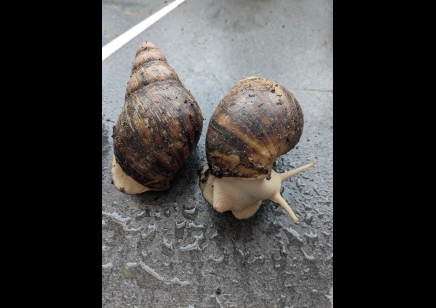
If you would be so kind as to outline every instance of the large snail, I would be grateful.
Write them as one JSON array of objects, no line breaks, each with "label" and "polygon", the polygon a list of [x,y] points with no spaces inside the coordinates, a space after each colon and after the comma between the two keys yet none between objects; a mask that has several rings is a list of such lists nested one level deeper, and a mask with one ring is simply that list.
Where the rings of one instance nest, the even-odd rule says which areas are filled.
[{"label": "large snail", "polygon": [[288,152],[298,143],[303,131],[304,115],[298,102],[290,91],[275,83],[263,78],[250,76],[244,78],[235,84],[220,102],[211,117],[206,134],[206,148],[207,164],[199,171],[200,179],[200,186],[204,197],[218,212],[231,211],[236,218],[243,219],[251,217],[259,208],[263,200],[270,199],[280,204],[290,215],[297,224],[298,219],[280,194],[281,183],[296,174],[315,165],[311,163],[296,169],[280,174],[271,169],[276,158]]},{"label": "large snail", "polygon": [[176,73],[156,45],[150,42],[145,42],[137,49],[125,95],[125,102],[116,124],[113,128],[113,139],[114,153],[111,171],[113,182],[117,189],[128,194],[137,194],[150,190],[164,190],[169,188],[176,173],[182,166],[198,142],[202,131],[203,119],[201,111],[196,101],[187,89],[183,86]]}]

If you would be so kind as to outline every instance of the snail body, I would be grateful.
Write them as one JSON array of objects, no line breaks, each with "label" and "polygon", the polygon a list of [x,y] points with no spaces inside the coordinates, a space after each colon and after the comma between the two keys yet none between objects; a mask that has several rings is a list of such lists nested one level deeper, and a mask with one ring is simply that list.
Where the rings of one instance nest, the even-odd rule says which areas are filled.
[{"label": "snail body", "polygon": [[113,182],[117,189],[128,194],[136,194],[151,190],[165,190],[169,188],[176,173],[182,166],[199,141],[203,124],[203,119],[201,111],[195,99],[191,94],[182,84],[173,68],[169,65],[163,53],[152,42],[145,42],[137,49],[125,95],[125,102],[116,124],[113,128],[113,139],[114,153],[111,171]]},{"label": "snail body", "polygon": [[250,76],[244,78],[235,84],[219,103],[210,120],[206,136],[206,149],[207,163],[200,172],[200,187],[206,200],[219,212],[231,210],[235,217],[242,219],[251,217],[259,208],[263,200],[270,199],[279,203],[292,217],[295,223],[299,221],[280,194],[281,183],[292,176],[314,165],[311,163],[297,169],[280,174],[271,169],[276,158],[290,151],[298,143],[303,131],[304,121],[304,115],[298,102],[290,91],[282,86],[263,78]]}]

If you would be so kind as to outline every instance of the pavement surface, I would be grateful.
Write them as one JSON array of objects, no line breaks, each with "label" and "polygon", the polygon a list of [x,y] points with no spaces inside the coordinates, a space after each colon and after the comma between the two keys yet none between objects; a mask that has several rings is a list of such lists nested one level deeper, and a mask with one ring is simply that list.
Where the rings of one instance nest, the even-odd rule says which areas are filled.
[{"label": "pavement surface", "polygon": [[[102,307],[333,307],[333,0],[214,0],[187,0],[118,50],[102,62]],[[284,182],[281,193],[301,221],[295,225],[291,218],[277,203],[267,200],[253,217],[239,221],[229,212],[217,213],[203,197],[197,172],[206,162],[205,137],[209,120],[218,103],[236,82],[249,75],[267,78],[289,89],[299,101],[305,117],[303,134],[296,148],[275,160],[274,169],[281,172],[313,162],[315,166]],[[164,54],[184,85],[196,99],[201,109],[204,119],[201,139],[167,191],[129,195],[118,191],[111,182],[110,167],[113,153],[111,133],[123,106],[125,91],[136,49],[144,41],[154,42]],[[102,0],[102,47],[172,1],[112,1]]]}]

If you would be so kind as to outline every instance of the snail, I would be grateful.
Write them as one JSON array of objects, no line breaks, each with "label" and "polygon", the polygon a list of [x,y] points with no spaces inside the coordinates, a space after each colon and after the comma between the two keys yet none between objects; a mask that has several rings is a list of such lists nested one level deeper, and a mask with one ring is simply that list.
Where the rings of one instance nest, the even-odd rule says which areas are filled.
[{"label": "snail", "polygon": [[169,188],[175,175],[185,162],[199,141],[203,125],[203,119],[201,111],[195,99],[191,94],[182,84],[173,68],[169,65],[164,55],[154,43],[144,42],[137,49],[126,91],[124,105],[117,121],[113,129],[113,142],[114,152],[111,171],[113,183],[117,189],[128,194],[138,194],[150,190],[161,191]]},{"label": "snail", "polygon": [[209,123],[206,135],[206,152],[207,164],[198,171],[200,179],[200,187],[206,200],[219,212],[231,211],[236,218],[245,219],[254,215],[259,208],[263,200],[270,199],[280,204],[289,214],[296,224],[298,219],[280,194],[281,182],[315,165],[310,163],[299,168],[283,173],[277,173],[271,168],[275,159],[291,150],[299,141],[303,131],[304,117],[301,107],[291,92],[282,86],[263,78],[248,76],[237,82],[222,99],[213,113]]}]

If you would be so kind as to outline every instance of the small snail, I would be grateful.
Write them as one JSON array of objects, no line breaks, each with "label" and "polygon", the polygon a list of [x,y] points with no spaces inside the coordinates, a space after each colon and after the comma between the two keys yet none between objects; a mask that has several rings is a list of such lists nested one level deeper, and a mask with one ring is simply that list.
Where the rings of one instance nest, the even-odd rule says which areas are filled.
[{"label": "small snail", "polygon": [[116,124],[113,128],[113,139],[114,153],[111,171],[113,182],[117,189],[128,194],[137,194],[150,190],[165,190],[169,188],[176,173],[182,166],[198,142],[202,131],[203,119],[201,111],[195,99],[182,84],[173,68],[169,65],[165,57],[159,50],[156,45],[150,42],[145,42],[137,49],[125,95],[125,102]]},{"label": "small snail", "polygon": [[298,219],[280,194],[281,182],[314,165],[311,163],[296,169],[280,174],[271,169],[276,158],[288,152],[298,143],[303,131],[304,117],[300,105],[291,92],[279,85],[263,78],[248,76],[236,83],[219,103],[210,120],[206,136],[206,148],[207,164],[199,171],[200,185],[204,198],[219,212],[231,210],[234,216],[239,219],[249,218],[258,210],[263,200],[270,199],[280,204],[290,215],[297,224]]}]

